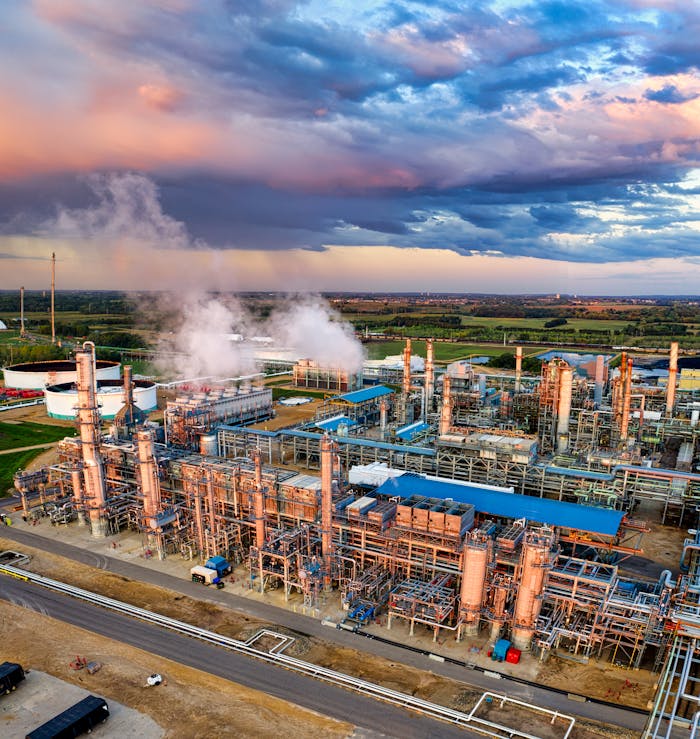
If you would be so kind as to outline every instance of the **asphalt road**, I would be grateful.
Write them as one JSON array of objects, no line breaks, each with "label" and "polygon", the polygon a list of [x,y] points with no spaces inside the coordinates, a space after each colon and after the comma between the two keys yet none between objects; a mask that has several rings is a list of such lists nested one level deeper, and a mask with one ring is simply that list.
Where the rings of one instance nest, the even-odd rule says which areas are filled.
[{"label": "asphalt road", "polygon": [[470,686],[499,693],[567,714],[639,731],[643,729],[646,716],[620,707],[589,703],[572,702],[564,695],[549,690],[505,679],[496,679],[458,665],[433,661],[424,656],[393,645],[375,641],[349,632],[325,627],[318,620],[264,603],[236,595],[224,590],[220,591],[208,589],[203,593],[201,586],[156,570],[79,548],[52,538],[10,527],[0,527],[0,535],[17,542],[48,551],[85,564],[173,590],[200,600],[206,600],[271,623],[282,625],[303,634],[310,635],[361,651],[366,652],[466,683]]},{"label": "asphalt road", "polygon": [[[0,575],[0,598],[32,609],[60,620],[226,679],[292,702],[320,713],[381,734],[409,739],[421,739],[426,737],[465,738],[478,739],[479,735],[354,693],[314,679],[228,651],[170,631],[81,601],[30,583]],[[4,638],[12,638],[8,632]]]}]

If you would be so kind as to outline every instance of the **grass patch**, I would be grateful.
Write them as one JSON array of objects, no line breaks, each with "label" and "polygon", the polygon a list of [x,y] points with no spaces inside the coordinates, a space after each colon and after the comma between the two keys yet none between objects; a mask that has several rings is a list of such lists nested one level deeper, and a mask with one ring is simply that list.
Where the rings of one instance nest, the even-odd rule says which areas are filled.
[{"label": "grass patch", "polygon": [[303,388],[286,388],[272,387],[272,394],[273,400],[277,400],[281,398],[301,396],[300,397],[306,396],[318,398],[322,398],[328,395],[335,394],[334,391],[329,391],[315,390]]},{"label": "grass patch", "polygon": [[[485,345],[434,341],[434,348],[435,359],[439,362],[450,362],[459,359],[477,356],[496,356],[506,351],[516,352],[513,347],[503,347],[497,344]],[[364,344],[369,359],[382,359],[388,356],[400,355],[405,347],[405,341],[393,341],[370,342]],[[412,340],[412,354],[426,357],[425,341]]]},{"label": "grass patch", "polygon": [[[68,436],[74,436],[76,432],[70,428],[26,422],[19,424],[14,424],[2,422],[0,426],[0,450],[4,450],[58,441]],[[0,466],[4,466],[9,455],[3,455],[0,461]]]},{"label": "grass patch", "polygon": [[0,497],[6,497],[14,490],[13,476],[18,469],[23,469],[37,456],[44,450],[38,450],[28,450],[6,454],[0,456]]}]

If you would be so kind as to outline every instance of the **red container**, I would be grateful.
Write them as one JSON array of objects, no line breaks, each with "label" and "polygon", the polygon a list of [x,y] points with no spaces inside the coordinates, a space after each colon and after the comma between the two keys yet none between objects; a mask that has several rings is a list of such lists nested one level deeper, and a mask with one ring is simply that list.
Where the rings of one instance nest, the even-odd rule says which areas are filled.
[{"label": "red container", "polygon": [[507,650],[506,657],[506,662],[514,664],[518,664],[520,660],[521,656],[521,650],[512,647]]}]

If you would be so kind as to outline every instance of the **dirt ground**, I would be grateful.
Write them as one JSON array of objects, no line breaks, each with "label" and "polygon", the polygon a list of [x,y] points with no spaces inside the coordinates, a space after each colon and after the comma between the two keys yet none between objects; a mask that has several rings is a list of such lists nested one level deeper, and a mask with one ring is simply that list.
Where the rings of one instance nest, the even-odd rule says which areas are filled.
[{"label": "dirt ground", "polygon": [[[393,689],[460,710],[471,710],[482,691],[462,683],[323,640],[306,638],[232,610],[185,596],[148,584],[130,580],[120,575],[89,567],[24,545],[21,550],[33,558],[27,567],[35,572],[170,616],[231,637],[245,640],[265,626],[282,633],[291,633],[297,639],[284,653],[380,684]],[[600,670],[552,658],[544,665],[541,682],[559,687],[563,684],[576,685],[576,690],[596,697],[602,674]],[[608,735],[605,727],[578,721],[571,739],[589,739]],[[605,683],[623,692],[624,681],[630,674],[611,667]],[[0,550],[17,550],[17,545],[12,541],[0,538]],[[530,724],[534,734],[539,735],[539,724],[548,725],[534,718]],[[142,710],[117,692],[118,699],[130,706]],[[621,739],[634,737],[616,729],[616,735]],[[629,689],[623,698],[635,699],[636,695]],[[166,726],[158,716],[149,712],[161,725]],[[37,665],[38,669],[43,669],[55,675],[48,667]],[[622,700],[622,703],[637,704],[636,700]],[[149,667],[146,674],[162,670]],[[640,695],[644,705],[648,698]],[[91,654],[90,658],[103,660]]]},{"label": "dirt ground", "polygon": [[[344,737],[352,733],[352,726],[314,713],[290,703],[94,634],[9,603],[0,602],[0,614],[4,636],[2,654],[4,659],[20,663],[26,668],[37,669],[111,699],[149,716],[164,730],[165,736],[180,739],[233,736],[278,737],[283,734],[303,736]],[[101,662],[104,667],[94,675],[72,670],[68,665],[77,655]],[[159,672],[165,679],[165,684],[146,688],[146,677]]]}]

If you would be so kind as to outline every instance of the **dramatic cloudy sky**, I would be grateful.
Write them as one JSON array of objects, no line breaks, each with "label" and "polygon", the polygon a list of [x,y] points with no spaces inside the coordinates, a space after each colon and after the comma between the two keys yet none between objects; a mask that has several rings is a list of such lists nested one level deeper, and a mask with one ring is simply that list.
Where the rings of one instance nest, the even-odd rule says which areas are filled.
[{"label": "dramatic cloudy sky", "polygon": [[48,255],[56,250],[60,287],[163,287],[196,285],[232,289],[310,289],[616,293],[699,293],[700,267],[700,4],[691,0],[442,0],[435,2],[347,0],[119,0],[4,0],[0,22],[0,288],[45,286]]}]

